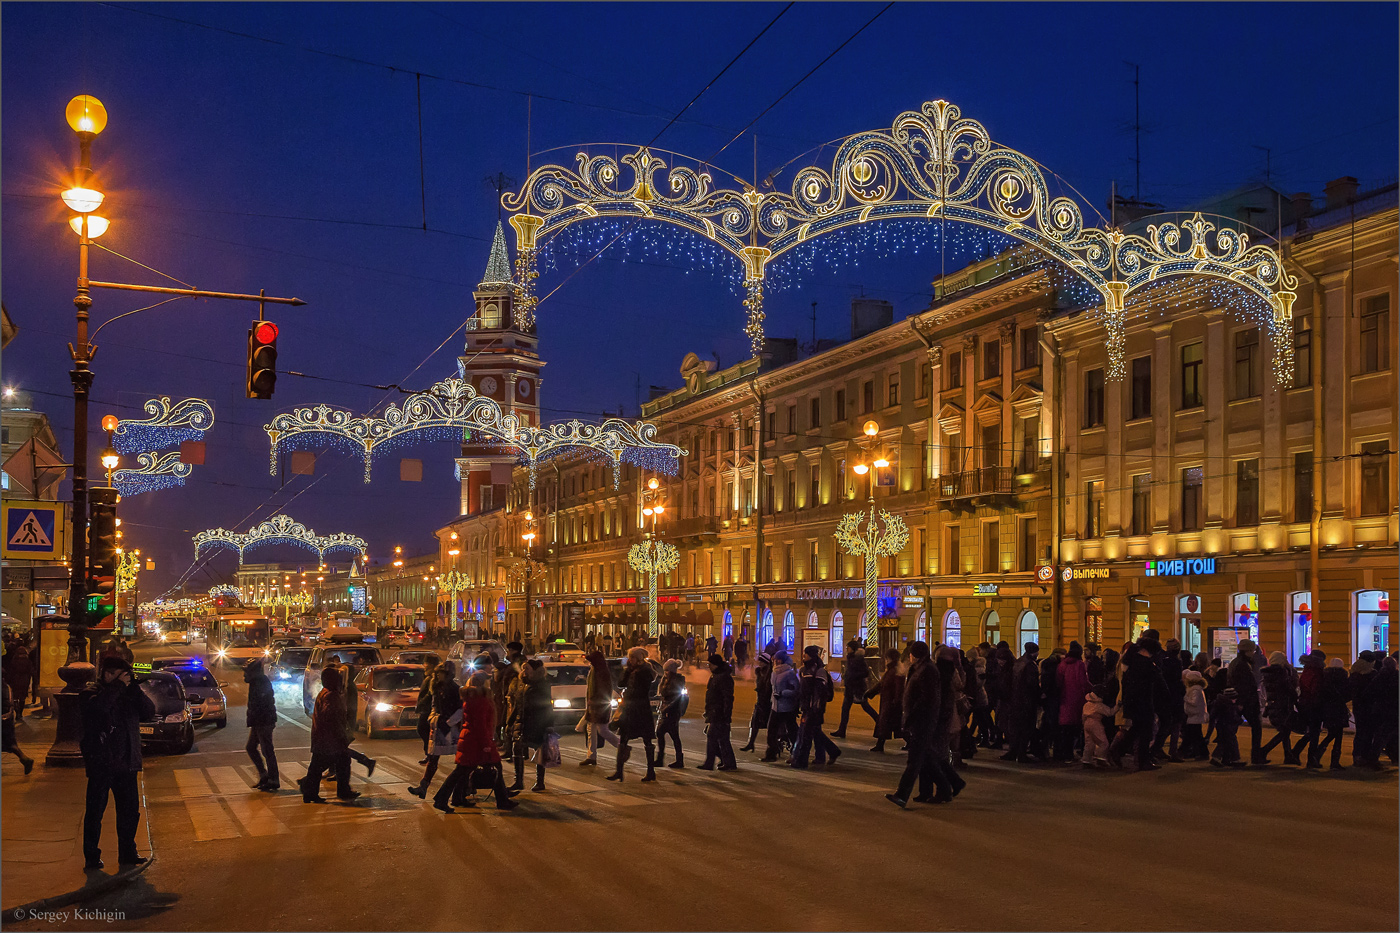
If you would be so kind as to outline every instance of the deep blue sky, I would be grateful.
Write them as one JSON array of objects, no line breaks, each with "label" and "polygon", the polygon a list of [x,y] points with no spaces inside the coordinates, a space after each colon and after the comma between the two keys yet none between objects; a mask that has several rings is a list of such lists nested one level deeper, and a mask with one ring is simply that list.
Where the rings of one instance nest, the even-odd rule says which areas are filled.
[{"label": "deep blue sky", "polygon": [[[530,93],[529,148],[570,165],[576,143],[647,141],[782,8],[777,4],[85,4],[3,5],[3,297],[21,332],[4,357],[3,382],[35,391],[71,451],[68,357],[77,248],[57,196],[77,155],[62,109],[73,94],[92,93],[106,104],[112,122],[96,143],[95,160],[113,226],[101,243],[201,288],[301,296],[307,308],[279,310],[281,368],[354,383],[428,384],[452,371],[458,337],[415,371],[468,313],[497,211],[485,176],[501,171],[524,180]],[[756,125],[759,177],[819,143],[878,126],[936,96],[956,102],[1000,142],[1031,155],[1102,208],[1113,181],[1132,194],[1132,61],[1142,65],[1142,196],[1175,208],[1263,177],[1268,146],[1276,185],[1320,195],[1324,182],[1346,173],[1372,184],[1397,172],[1397,7],[1393,4],[905,4],[892,8]],[[274,402],[244,400],[242,371],[248,306],[182,302],[115,324],[100,336],[93,420],[160,394],[211,398],[217,411],[207,461],[185,488],[134,497],[122,503],[130,538],[161,562],[142,586],[168,585],[190,565],[189,533],[215,524],[242,529],[282,507],[319,531],[360,532],[379,556],[401,542],[410,553],[430,547],[429,531],[456,513],[451,445],[423,446],[424,483],[400,484],[393,454],[380,461],[376,483],[363,486],[356,461],[323,457],[314,482],[298,476],[283,487],[267,474],[264,424],[273,412],[318,400],[363,410],[384,394],[336,382],[281,376]],[[726,277],[646,264],[595,261],[540,308],[541,351],[549,362],[541,398],[554,415],[634,406],[637,384],[677,385],[679,359],[691,349],[729,365],[745,356],[741,307]],[[878,10],[877,4],[795,5],[656,145],[707,158]],[[845,263],[769,300],[769,334],[808,336],[814,299],[822,336],[842,336],[852,294],[889,297],[899,317],[924,307],[936,269],[925,254]],[[98,251],[93,277],[161,284],[151,273]],[[427,223],[435,232],[422,232],[415,72],[421,72]],[[715,161],[748,177],[756,147],[750,132]],[[95,321],[145,303],[109,292],[96,295]],[[234,568],[227,556],[190,581],[204,587]],[[565,279],[565,268],[542,275],[544,293]],[[297,560],[296,550],[256,556]]]}]

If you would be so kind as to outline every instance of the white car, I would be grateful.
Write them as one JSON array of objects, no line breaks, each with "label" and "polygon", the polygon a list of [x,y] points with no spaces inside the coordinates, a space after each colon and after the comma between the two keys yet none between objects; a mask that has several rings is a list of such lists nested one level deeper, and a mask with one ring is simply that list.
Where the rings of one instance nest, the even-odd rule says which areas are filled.
[{"label": "white car", "polygon": [[586,703],[586,688],[590,665],[584,663],[545,661],[544,668],[554,710],[553,723],[561,733],[572,729],[583,715]]}]

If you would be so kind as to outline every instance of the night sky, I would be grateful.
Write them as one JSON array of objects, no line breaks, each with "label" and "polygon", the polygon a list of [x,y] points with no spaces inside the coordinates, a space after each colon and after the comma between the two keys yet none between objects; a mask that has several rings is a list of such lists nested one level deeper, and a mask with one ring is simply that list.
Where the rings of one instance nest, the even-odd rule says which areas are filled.
[{"label": "night sky", "polygon": [[[351,531],[368,539],[373,555],[431,550],[431,531],[457,514],[451,443],[408,448],[377,461],[375,483],[363,485],[357,457],[324,455],[313,478],[269,476],[265,424],[275,412],[320,401],[361,411],[395,394],[364,387],[397,382],[418,390],[453,372],[473,287],[481,277],[498,208],[487,175],[525,179],[527,161],[572,163],[578,143],[646,143],[783,9],[782,4],[6,4],[3,6],[3,300],[21,331],[3,357],[3,384],[32,391],[71,453],[72,409],[67,369],[78,249],[59,198],[78,150],[62,109],[79,92],[101,98],[111,118],[93,153],[112,228],[99,243],[199,288],[300,296],[308,306],[269,313],[282,329],[276,399],[244,399],[245,334],[256,308],[236,302],[182,301],[115,323],[98,337],[92,426],[107,412],[134,418],[150,396],[205,397],[216,407],[206,462],[184,487],[128,498],[121,505],[128,542],[159,561],[142,579],[143,598],[185,577],[200,591],[233,573],[232,552],[192,571],[190,533],[217,524],[240,531],[282,509],[320,532]],[[1102,211],[1114,180],[1123,194],[1135,194],[1133,68],[1141,65],[1141,196],[1177,209],[1266,176],[1285,192],[1321,192],[1328,179],[1354,174],[1365,188],[1396,175],[1397,7],[1393,4],[895,4],[731,145],[714,153],[879,11],[882,4],[796,4],[654,144],[753,178],[846,134],[889,126],[896,114],[942,96],[985,125],[995,140],[1034,157]],[[575,274],[539,309],[547,420],[634,409],[651,384],[676,388],[681,357],[691,349],[728,367],[748,355],[733,277],[676,234],[648,227]],[[913,244],[890,258],[816,255],[813,274],[768,299],[768,334],[809,339],[814,300],[821,337],[848,336],[850,297],[862,293],[891,300],[898,318],[926,307],[938,264]],[[149,284],[174,283],[96,249],[92,277]],[[94,322],[151,303],[131,294],[96,293]],[[565,255],[541,272],[542,295],[575,271]],[[399,455],[424,457],[423,483],[398,481]],[[315,560],[308,552],[270,547],[249,560]],[[958,242],[960,258],[975,258],[994,245],[970,236]],[[648,264],[639,249],[646,231],[669,257]]]}]

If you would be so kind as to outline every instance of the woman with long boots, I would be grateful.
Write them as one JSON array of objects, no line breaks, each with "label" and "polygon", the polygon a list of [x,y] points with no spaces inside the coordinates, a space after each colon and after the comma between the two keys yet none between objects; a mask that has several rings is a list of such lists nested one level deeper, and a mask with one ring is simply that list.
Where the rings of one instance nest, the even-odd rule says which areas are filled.
[{"label": "woman with long boots", "polygon": [[543,756],[540,752],[547,740],[552,712],[552,698],[543,663],[536,658],[523,663],[519,676],[510,688],[513,717],[511,732],[514,772],[514,783],[510,790],[518,792],[524,789],[524,767],[527,756],[536,761],[536,777],[531,792],[545,791],[544,777],[545,771]]},{"label": "woman with long boots", "polygon": [[754,751],[756,739],[760,730],[766,728],[771,717],[772,707],[772,691],[773,653],[778,647],[775,641],[769,643],[755,660],[754,669],[756,693],[747,742],[739,751]]},{"label": "woman with long boots", "polygon": [[587,730],[588,756],[578,764],[582,767],[597,765],[597,753],[601,741],[606,741],[614,747],[618,747],[618,739],[609,726],[612,710],[613,685],[605,654],[596,649],[585,656],[590,665],[586,686],[584,723]]},{"label": "woman with long boots", "polygon": [[679,733],[679,724],[688,704],[688,695],[685,678],[680,672],[680,660],[672,658],[666,661],[659,689],[662,705],[656,724],[657,740],[656,761],[661,762],[665,757],[666,737],[671,736],[674,746],[676,759],[668,767],[679,769],[684,767],[683,749]]},{"label": "woman with long boots", "polygon": [[473,786],[473,777],[481,770],[489,772],[497,809],[509,810],[519,805],[511,796],[504,782],[499,751],[495,743],[495,705],[489,688],[490,676],[484,672],[476,672],[459,693],[462,701],[461,726],[455,754],[455,768],[434,796],[433,807],[445,813],[455,813],[449,801]]},{"label": "woman with long boots", "polygon": [[607,780],[623,781],[624,767],[631,754],[629,742],[633,739],[642,739],[647,758],[647,770],[642,782],[655,782],[654,724],[650,701],[653,694],[654,678],[648,661],[646,648],[634,647],[629,651],[621,685],[623,695],[619,707],[618,749],[615,772],[607,776]]},{"label": "woman with long boots", "polygon": [[433,668],[424,681],[430,705],[427,721],[428,746],[423,777],[418,785],[407,788],[408,793],[426,800],[426,791],[438,769],[440,757],[444,755],[454,755],[462,716],[462,702],[455,678],[455,664],[449,660]]}]

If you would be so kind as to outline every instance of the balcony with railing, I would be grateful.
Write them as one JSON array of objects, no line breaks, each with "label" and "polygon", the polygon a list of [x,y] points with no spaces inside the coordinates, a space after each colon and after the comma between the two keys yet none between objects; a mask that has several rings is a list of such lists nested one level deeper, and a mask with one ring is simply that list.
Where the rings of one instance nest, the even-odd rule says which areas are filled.
[{"label": "balcony with railing", "polygon": [[1014,469],[1007,467],[985,467],[954,473],[946,474],[938,478],[935,495],[943,507],[951,509],[965,509],[994,503],[1003,497],[1008,498],[1012,496],[1014,487]]}]

